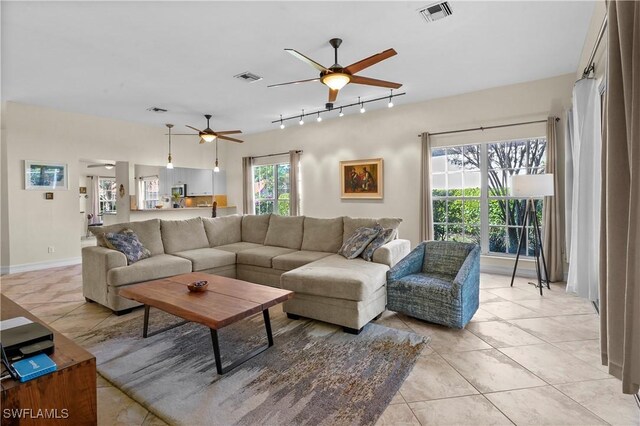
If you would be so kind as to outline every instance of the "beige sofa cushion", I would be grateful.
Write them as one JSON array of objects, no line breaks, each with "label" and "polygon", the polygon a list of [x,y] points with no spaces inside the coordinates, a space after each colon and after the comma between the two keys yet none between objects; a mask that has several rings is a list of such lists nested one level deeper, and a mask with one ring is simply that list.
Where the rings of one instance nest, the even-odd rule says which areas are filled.
[{"label": "beige sofa cushion", "polygon": [[[355,231],[358,227],[372,227],[379,223],[383,228],[399,229],[398,228],[402,221],[402,218],[382,218],[378,219],[372,218],[358,218],[344,217],[344,227],[343,240],[342,244],[344,244]],[[396,234],[393,238],[397,237],[397,232]]]},{"label": "beige sofa cushion", "polygon": [[141,260],[131,265],[114,268],[108,271],[107,276],[107,283],[112,286],[119,286],[168,277],[170,276],[192,272],[192,263],[188,260],[180,257],[164,254],[155,256]]},{"label": "beige sofa cushion", "polygon": [[241,236],[243,242],[247,242],[259,244],[264,244],[269,225],[271,214],[266,215],[245,215],[242,219],[242,231]]},{"label": "beige sofa cushion", "polygon": [[96,236],[98,245],[102,247],[107,247],[104,241],[103,235],[110,232],[117,233],[125,229],[131,229],[138,237],[143,246],[149,250],[153,256],[165,253],[160,230],[160,219],[151,219],[145,221],[133,222],[96,227],[89,227],[90,231]]},{"label": "beige sofa cushion", "polygon": [[187,251],[174,253],[174,255],[184,258],[192,262],[192,271],[201,271],[224,266],[235,265],[236,261],[236,254],[231,252],[220,250],[213,248],[201,248]]},{"label": "beige sofa cushion", "polygon": [[332,254],[332,255],[285,273],[281,276],[281,284],[282,288],[293,291],[297,293],[342,299],[357,301],[369,300],[376,291],[386,284],[386,273],[390,268],[385,265],[365,261],[361,259],[348,260],[341,256]]},{"label": "beige sofa cushion", "polygon": [[216,249],[221,250],[228,251],[233,253],[237,253],[241,251],[261,247],[264,245],[255,243],[243,242],[239,242],[215,247]]},{"label": "beige sofa cushion", "polygon": [[301,248],[301,250],[326,252],[331,253],[337,253],[343,243],[343,218],[341,217],[327,219],[317,218],[305,217],[304,226],[304,233]]},{"label": "beige sofa cushion", "polygon": [[294,217],[276,215],[272,215],[269,225],[264,244],[270,246],[276,246],[300,250],[303,238],[303,234],[304,216],[292,216]]},{"label": "beige sofa cushion", "polygon": [[280,270],[287,271],[294,269],[312,262],[321,259],[330,255],[331,253],[315,251],[297,251],[295,252],[286,254],[275,257],[272,260],[273,268]]},{"label": "beige sofa cushion", "polygon": [[242,221],[242,215],[231,215],[214,218],[202,218],[203,223],[209,243],[209,247],[213,247],[240,242],[241,241]]},{"label": "beige sofa cushion", "polygon": [[264,246],[237,252],[237,263],[247,265],[260,266],[268,268],[272,268],[272,259],[277,256],[289,253],[295,252],[296,250],[281,247],[269,246]]},{"label": "beige sofa cushion", "polygon": [[201,216],[186,220],[161,220],[162,239],[165,249],[165,253],[170,254],[201,248],[209,247],[209,242],[207,238]]}]

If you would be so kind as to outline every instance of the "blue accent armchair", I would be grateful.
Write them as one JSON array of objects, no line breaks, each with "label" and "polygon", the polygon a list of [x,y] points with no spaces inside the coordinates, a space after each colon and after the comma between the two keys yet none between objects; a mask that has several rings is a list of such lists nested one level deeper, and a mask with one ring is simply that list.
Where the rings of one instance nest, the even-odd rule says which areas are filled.
[{"label": "blue accent armchair", "polygon": [[421,243],[404,258],[387,272],[387,309],[431,322],[455,328],[464,328],[476,312],[479,305],[480,246],[473,244],[445,241],[426,241]]}]

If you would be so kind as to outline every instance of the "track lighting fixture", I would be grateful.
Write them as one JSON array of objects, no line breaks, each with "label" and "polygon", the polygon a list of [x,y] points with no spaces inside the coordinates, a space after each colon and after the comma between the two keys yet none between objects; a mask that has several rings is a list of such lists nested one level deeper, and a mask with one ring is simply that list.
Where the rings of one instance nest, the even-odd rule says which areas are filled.
[{"label": "track lighting fixture", "polygon": [[[363,100],[358,96],[358,101],[350,104],[339,106],[339,110],[338,117],[344,117],[344,108],[358,106],[361,114],[366,112],[365,104],[372,102],[387,101],[387,107],[390,108],[394,107],[393,98],[407,94],[405,92],[395,94],[392,89],[389,95],[377,98],[367,100]],[[288,117],[283,117],[281,114],[279,119],[272,121],[272,123],[279,124],[281,129],[285,128],[284,122],[288,120],[298,120],[299,125],[304,125],[304,117],[309,116],[316,115],[316,121],[321,123],[323,119],[321,114],[332,111],[334,108],[332,106],[325,109],[307,113],[306,114],[303,108],[301,114]]]},{"label": "track lighting fixture", "polygon": [[168,161],[166,167],[168,169],[173,169],[174,167],[172,162],[171,147],[171,130],[173,126],[173,124],[165,124],[168,129],[168,136],[169,146]]}]

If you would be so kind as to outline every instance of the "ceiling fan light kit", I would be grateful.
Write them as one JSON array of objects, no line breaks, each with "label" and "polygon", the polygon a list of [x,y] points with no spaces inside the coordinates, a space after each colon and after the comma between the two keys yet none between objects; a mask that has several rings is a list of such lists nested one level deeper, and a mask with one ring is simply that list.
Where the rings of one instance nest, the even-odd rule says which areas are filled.
[{"label": "ceiling fan light kit", "polygon": [[315,61],[294,49],[284,49],[289,53],[298,59],[306,63],[320,72],[319,78],[301,80],[284,83],[275,84],[267,87],[278,87],[286,85],[315,81],[319,81],[329,88],[329,93],[327,105],[327,109],[331,110],[339,92],[343,88],[350,83],[396,89],[400,88],[403,84],[354,75],[360,71],[398,54],[393,48],[389,49],[354,63],[346,67],[342,67],[338,62],[338,49],[342,42],[340,38],[333,38],[328,42],[334,50],[335,64],[328,68]]}]

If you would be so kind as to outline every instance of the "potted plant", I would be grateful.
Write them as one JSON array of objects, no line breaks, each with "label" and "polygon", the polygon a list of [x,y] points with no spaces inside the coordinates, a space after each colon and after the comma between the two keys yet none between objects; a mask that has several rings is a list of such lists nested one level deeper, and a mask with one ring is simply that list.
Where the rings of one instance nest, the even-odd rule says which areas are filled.
[{"label": "potted plant", "polygon": [[172,193],[172,197],[173,207],[176,208],[180,208],[180,203],[182,199],[178,191]]}]

